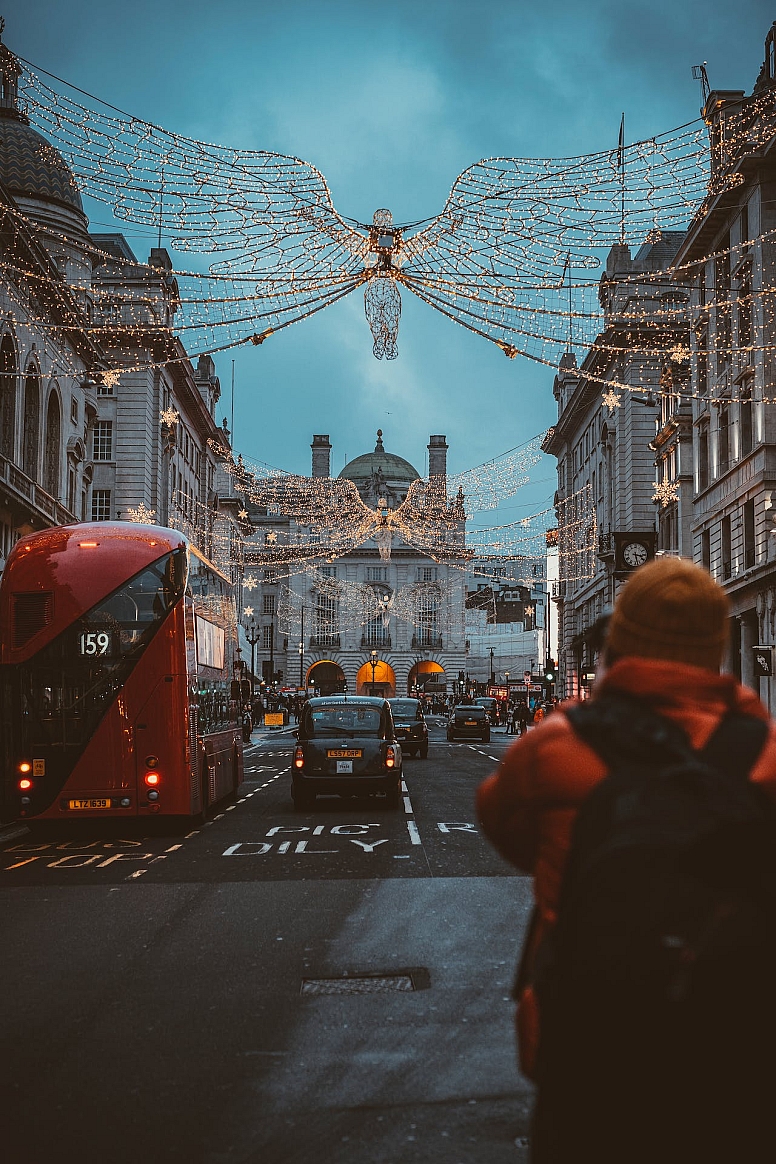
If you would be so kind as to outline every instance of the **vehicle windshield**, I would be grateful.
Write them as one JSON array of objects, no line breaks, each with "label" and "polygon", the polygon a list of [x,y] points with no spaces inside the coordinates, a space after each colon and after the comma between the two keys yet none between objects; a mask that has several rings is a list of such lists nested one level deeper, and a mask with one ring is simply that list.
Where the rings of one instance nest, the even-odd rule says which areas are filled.
[{"label": "vehicle windshield", "polygon": [[485,708],[478,706],[464,706],[456,708],[456,713],[459,717],[470,718],[474,719],[483,717],[485,713]]},{"label": "vehicle windshield", "polygon": [[389,701],[394,719],[420,719],[418,702],[411,699],[402,700],[398,699]]},{"label": "vehicle windshield", "polygon": [[304,726],[306,736],[342,735],[379,737],[381,733],[381,716],[379,708],[362,706],[354,704],[340,704],[328,706],[319,706],[308,710]]}]

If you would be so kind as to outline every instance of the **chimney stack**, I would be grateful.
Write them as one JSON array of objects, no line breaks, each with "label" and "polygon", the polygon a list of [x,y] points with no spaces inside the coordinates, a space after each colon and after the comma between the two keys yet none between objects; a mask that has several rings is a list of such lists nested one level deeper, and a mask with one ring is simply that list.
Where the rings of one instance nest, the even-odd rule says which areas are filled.
[{"label": "chimney stack", "polygon": [[442,477],[446,477],[446,456],[448,448],[445,435],[431,435],[429,443],[427,447],[429,456],[429,477],[432,478],[436,476]]},{"label": "chimney stack", "polygon": [[315,478],[326,478],[330,477],[330,463],[331,445],[328,434],[319,434],[313,436],[313,441],[311,446],[312,452],[312,476]]}]

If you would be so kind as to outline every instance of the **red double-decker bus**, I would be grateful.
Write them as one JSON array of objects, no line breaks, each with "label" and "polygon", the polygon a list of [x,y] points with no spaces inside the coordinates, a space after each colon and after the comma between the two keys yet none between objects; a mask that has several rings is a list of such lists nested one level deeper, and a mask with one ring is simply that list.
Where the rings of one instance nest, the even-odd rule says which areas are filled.
[{"label": "red double-decker bus", "polygon": [[244,775],[235,663],[237,652],[237,622],[231,583],[176,530],[139,524],[103,522],[52,528],[17,541],[0,580],[0,682],[2,721],[3,818],[32,824],[98,817],[201,817],[212,804],[236,791]]}]

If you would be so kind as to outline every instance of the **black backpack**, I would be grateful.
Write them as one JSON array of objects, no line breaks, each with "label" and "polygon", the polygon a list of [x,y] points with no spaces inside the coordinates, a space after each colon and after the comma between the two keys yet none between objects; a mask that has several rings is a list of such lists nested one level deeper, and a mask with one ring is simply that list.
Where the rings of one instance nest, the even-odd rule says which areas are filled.
[{"label": "black backpack", "polygon": [[[602,757],[610,772],[583,803],[576,820],[554,929],[537,950],[532,971],[540,1009],[541,1034],[537,1064],[539,1095],[536,1117],[537,1160],[580,1160],[580,1136],[595,1142],[598,1161],[697,1159],[702,1127],[708,1160],[722,1158],[747,1127],[753,1161],[763,1135],[762,1110],[770,1112],[776,1075],[776,809],[747,778],[768,734],[767,722],[739,715],[728,715],[701,753],[694,752],[682,728],[631,698],[611,695],[564,710],[578,735]],[[677,1155],[665,1155],[669,1137]]]},{"label": "black backpack", "polygon": [[623,1026],[662,1038],[664,1050],[716,1012],[731,990],[758,991],[769,975],[768,992],[776,992],[776,963],[773,958],[776,911],[776,810],[763,792],[747,779],[768,734],[767,722],[735,714],[726,718],[702,753],[694,753],[682,728],[629,697],[603,697],[566,710],[575,732],[602,757],[610,773],[588,796],[578,814],[561,894],[557,926],[539,955],[535,972],[542,1017],[543,1043],[557,1032],[567,1044],[569,1027],[594,1027],[597,1045],[622,1050]]}]

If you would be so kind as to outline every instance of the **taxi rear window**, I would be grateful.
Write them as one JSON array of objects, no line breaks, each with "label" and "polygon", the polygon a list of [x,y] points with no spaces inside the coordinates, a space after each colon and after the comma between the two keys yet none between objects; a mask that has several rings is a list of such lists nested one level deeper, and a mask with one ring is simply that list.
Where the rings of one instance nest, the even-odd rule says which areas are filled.
[{"label": "taxi rear window", "polygon": [[332,705],[331,707],[319,706],[309,710],[306,722],[307,734],[319,736],[347,733],[355,735],[378,736],[381,732],[381,715],[378,708],[353,705]]}]

